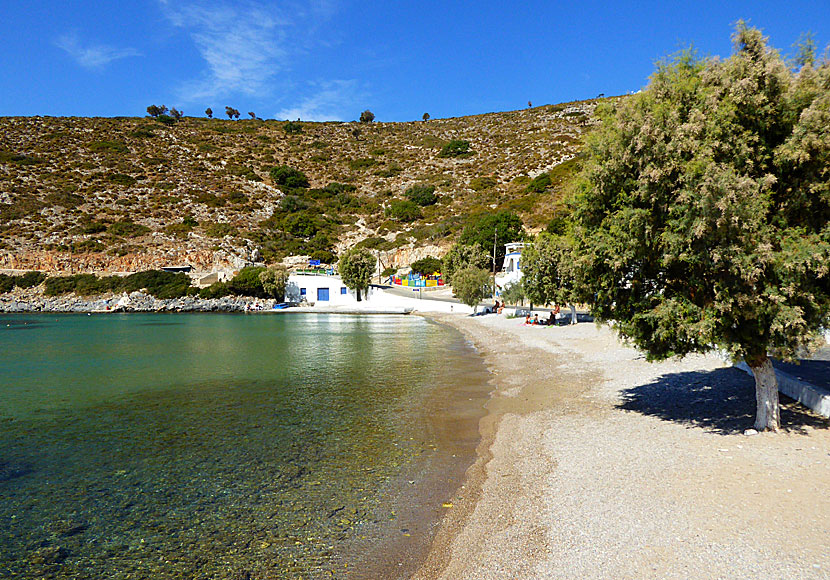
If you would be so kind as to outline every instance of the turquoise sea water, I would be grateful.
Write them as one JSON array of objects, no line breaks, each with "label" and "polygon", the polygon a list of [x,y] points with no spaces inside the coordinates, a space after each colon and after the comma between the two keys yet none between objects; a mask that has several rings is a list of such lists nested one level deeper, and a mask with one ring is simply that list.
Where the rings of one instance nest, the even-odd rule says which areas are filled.
[{"label": "turquoise sea water", "polygon": [[468,460],[475,443],[469,428],[479,418],[486,372],[457,332],[416,317],[309,315],[138,314],[132,315],[0,315],[0,578],[307,578],[342,577],[351,557],[343,549],[372,532],[381,550],[387,534],[400,533],[389,489],[454,456]]}]

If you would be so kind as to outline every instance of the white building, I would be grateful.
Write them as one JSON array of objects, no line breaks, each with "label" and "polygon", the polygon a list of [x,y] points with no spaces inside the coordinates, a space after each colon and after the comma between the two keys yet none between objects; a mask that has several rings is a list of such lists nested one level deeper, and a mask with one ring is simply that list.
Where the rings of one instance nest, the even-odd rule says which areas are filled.
[{"label": "white building", "polygon": [[521,242],[506,243],[506,254],[501,272],[497,274],[495,280],[498,293],[506,287],[510,286],[518,282],[522,278],[521,261],[521,254],[525,244]]},{"label": "white building", "polygon": [[[285,296],[285,302],[316,304],[323,306],[328,305],[348,305],[357,303],[356,291],[347,288],[339,276],[308,274],[290,274],[286,285]],[[364,300],[368,297],[361,295]]]}]

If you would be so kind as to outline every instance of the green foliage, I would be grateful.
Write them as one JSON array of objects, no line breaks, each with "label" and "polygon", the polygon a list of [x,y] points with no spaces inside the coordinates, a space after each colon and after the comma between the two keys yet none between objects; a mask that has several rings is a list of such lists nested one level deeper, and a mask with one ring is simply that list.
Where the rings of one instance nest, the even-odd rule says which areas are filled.
[{"label": "green foliage", "polygon": [[423,207],[433,205],[437,202],[439,198],[435,193],[435,186],[426,184],[415,184],[407,189],[404,194],[407,199]]},{"label": "green foliage", "polygon": [[203,299],[216,299],[231,295],[234,294],[233,293],[228,283],[222,282],[217,282],[207,287],[199,290],[199,297]]},{"label": "green foliage", "polygon": [[451,140],[443,146],[439,153],[439,157],[448,158],[462,158],[472,156],[471,146],[470,142],[465,140]]},{"label": "green foliage", "polygon": [[139,237],[150,232],[150,228],[142,224],[135,223],[131,221],[124,220],[113,223],[106,230],[111,234],[117,236],[131,238]]},{"label": "green foliage", "polygon": [[0,163],[11,163],[17,165],[24,166],[37,165],[43,162],[43,160],[33,156],[22,154],[17,154],[4,150],[0,150]]},{"label": "green foliage", "polygon": [[297,122],[290,121],[286,121],[282,126],[283,131],[287,134],[294,135],[303,133],[303,127],[301,123]]},{"label": "green foliage", "polygon": [[129,149],[127,145],[119,141],[95,141],[89,144],[89,149],[94,152],[128,153]]},{"label": "green foliage", "polygon": [[521,282],[525,296],[531,303],[541,305],[572,302],[574,286],[574,281],[572,271],[573,255],[572,240],[564,236],[556,236],[542,231],[536,238],[533,243],[523,249],[521,258],[523,275]]},{"label": "green foliage", "polygon": [[[644,92],[600,109],[601,127],[590,140],[574,213],[584,296],[593,303],[592,312],[601,320],[616,320],[618,330],[654,359],[720,348],[760,369],[770,352],[791,358],[830,323],[830,132],[830,64],[793,73],[758,31],[740,23],[735,35],[736,54],[725,60],[700,60],[687,51],[672,62],[661,63]],[[777,420],[759,417],[761,428],[775,428]]]},{"label": "green foliage", "polygon": [[375,115],[369,110],[365,110],[361,113],[360,118],[360,122],[363,123],[370,123],[374,121],[375,117]]},{"label": "green foliage", "polygon": [[373,166],[377,164],[377,160],[370,158],[362,158],[348,161],[349,168],[353,170],[359,170],[366,169]]},{"label": "green foliage", "polygon": [[397,268],[392,267],[388,267],[383,270],[383,271],[381,275],[383,278],[388,278],[388,277],[396,274],[397,272]]},{"label": "green foliage", "polygon": [[259,273],[259,278],[264,294],[268,297],[275,298],[281,302],[284,298],[285,290],[288,279],[288,273],[286,269],[281,267],[269,267]]},{"label": "green foliage", "polygon": [[526,189],[528,192],[539,193],[543,193],[551,187],[552,183],[550,174],[545,172],[540,174],[531,180]]},{"label": "green foliage", "polygon": [[476,245],[490,256],[490,269],[494,265],[492,260],[494,243],[496,247],[495,263],[499,266],[503,263],[506,243],[521,241],[524,237],[524,233],[522,221],[516,214],[506,211],[495,213],[490,213],[474,216],[462,231],[459,241],[462,245]]},{"label": "green foliage", "polygon": [[483,269],[472,267],[468,267],[456,272],[453,276],[453,294],[463,303],[474,308],[485,298],[492,294],[492,281],[490,273]]},{"label": "green foliage", "polygon": [[12,291],[16,287],[24,289],[31,288],[40,285],[46,278],[46,274],[41,272],[34,271],[30,271],[22,275],[16,276],[12,276],[4,274],[0,274],[0,294]]},{"label": "green foliage", "polygon": [[306,239],[310,239],[327,226],[326,220],[318,212],[302,211],[287,215],[282,221],[282,229],[293,236]]},{"label": "green foliage", "polygon": [[375,270],[376,260],[370,251],[364,248],[352,248],[341,255],[338,264],[338,270],[344,284],[348,287],[357,291],[357,300],[361,301],[361,292],[367,290],[373,274]]},{"label": "green foliage", "polygon": [[131,186],[135,184],[137,180],[133,177],[126,174],[117,173],[108,175],[106,179],[111,182],[121,185],[127,186]]},{"label": "green foliage", "polygon": [[226,236],[235,236],[238,232],[237,228],[232,224],[225,222],[217,223],[206,224],[204,227],[205,234],[212,238],[223,238]]},{"label": "green foliage", "polygon": [[164,105],[159,106],[155,105],[149,105],[146,109],[148,115],[155,118],[165,114],[169,109]]},{"label": "green foliage", "polygon": [[16,286],[24,289],[39,286],[47,277],[46,273],[35,271],[29,271],[22,275],[16,277],[15,282]]},{"label": "green foliage", "polygon": [[411,201],[406,200],[392,199],[386,208],[385,213],[387,216],[401,222],[411,222],[421,218],[422,214],[418,205]]},{"label": "green foliage", "polygon": [[493,188],[497,185],[497,181],[494,177],[490,176],[482,176],[471,179],[470,186],[473,190],[478,192]]},{"label": "green foliage", "polygon": [[241,269],[237,274],[229,283],[229,287],[232,293],[237,295],[264,298],[268,297],[262,281],[260,277],[262,273],[267,271],[267,268],[259,266],[248,266]]},{"label": "green foliage", "polygon": [[307,176],[299,170],[283,165],[275,167],[269,172],[272,179],[277,185],[284,186],[288,188],[309,188],[309,182]]},{"label": "green foliage", "polygon": [[122,279],[116,290],[130,292],[146,289],[148,293],[160,299],[177,298],[186,295],[190,286],[190,279],[185,273],[176,273],[159,270],[150,270],[129,275]]},{"label": "green foliage", "polygon": [[442,275],[446,284],[453,285],[453,277],[456,272],[469,268],[484,268],[490,265],[490,259],[487,253],[478,245],[467,245],[456,243],[442,259]]},{"label": "green foliage", "polygon": [[437,272],[441,272],[442,266],[441,260],[434,257],[428,256],[412,263],[410,266],[412,272],[423,275],[431,275]]},{"label": "green foliage", "polygon": [[501,290],[501,298],[506,304],[517,305],[525,299],[525,291],[522,283],[518,282],[507,286]]}]

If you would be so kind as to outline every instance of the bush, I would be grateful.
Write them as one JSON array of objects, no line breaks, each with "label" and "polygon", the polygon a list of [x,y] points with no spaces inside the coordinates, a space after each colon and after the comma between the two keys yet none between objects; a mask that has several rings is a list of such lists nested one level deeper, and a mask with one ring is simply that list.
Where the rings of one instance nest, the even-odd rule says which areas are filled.
[{"label": "bush", "polygon": [[259,279],[264,293],[269,297],[275,298],[281,302],[284,298],[285,290],[288,278],[288,274],[284,267],[272,267],[265,269],[259,273]]},{"label": "bush", "polygon": [[489,189],[493,187],[497,184],[497,180],[493,177],[489,176],[484,176],[480,177],[477,177],[471,180],[470,187],[475,191],[483,191]]},{"label": "bush", "polygon": [[438,202],[438,197],[435,193],[435,186],[424,184],[415,184],[407,189],[404,194],[406,198],[422,207],[433,205]]},{"label": "bush", "polygon": [[135,184],[137,180],[133,177],[127,174],[115,173],[107,176],[107,180],[113,183],[126,186],[131,186]]},{"label": "bush", "polygon": [[276,184],[290,188],[309,188],[309,183],[308,179],[305,174],[298,170],[285,165],[281,165],[273,168],[270,172],[270,176]]},{"label": "bush", "polygon": [[201,299],[216,299],[233,294],[228,284],[224,282],[217,282],[207,287],[199,290],[198,294]]},{"label": "bush", "polygon": [[303,130],[302,124],[298,122],[286,121],[282,126],[285,133],[290,134],[302,134]]},{"label": "bush", "polygon": [[268,296],[259,275],[267,270],[265,267],[249,266],[242,269],[229,283],[229,288],[233,294],[245,296],[264,298]]},{"label": "bush", "polygon": [[421,218],[422,214],[420,209],[414,202],[407,200],[392,199],[385,210],[385,214],[391,218],[403,222],[411,222]]},{"label": "bush", "polygon": [[549,189],[552,183],[551,178],[549,173],[545,172],[533,178],[526,188],[528,192],[538,193],[542,193]]},{"label": "bush", "polygon": [[4,274],[0,274],[0,293],[4,293],[11,292],[14,288],[16,284],[15,277]]},{"label": "bush", "polygon": [[69,293],[74,292],[79,275],[72,276],[62,276],[50,277],[46,279],[44,294],[47,296],[56,296]]},{"label": "bush", "polygon": [[138,224],[131,221],[124,220],[111,224],[107,229],[108,232],[114,235],[123,237],[132,238],[138,237],[150,232],[150,228],[142,224]]},{"label": "bush", "polygon": [[360,122],[363,123],[370,123],[374,121],[375,117],[375,116],[370,110],[366,110],[361,113],[360,118]]},{"label": "bush", "polygon": [[31,288],[40,285],[47,277],[46,273],[35,271],[30,271],[15,278],[15,286],[22,288]]},{"label": "bush", "polygon": [[361,158],[363,159],[350,160],[348,163],[350,169],[355,170],[359,170],[366,169],[373,166],[377,164],[376,160],[372,158]]},{"label": "bush", "polygon": [[104,152],[125,153],[129,151],[127,145],[119,141],[96,141],[89,144],[89,149],[94,152]]},{"label": "bush", "polygon": [[429,256],[411,263],[410,267],[413,273],[424,275],[430,275],[441,271],[442,265],[441,260],[434,257]]},{"label": "bush", "polygon": [[238,231],[236,227],[229,223],[213,223],[205,226],[204,230],[206,235],[213,238],[223,238],[230,235],[231,236],[236,235]]},{"label": "bush", "polygon": [[185,273],[176,273],[159,270],[150,270],[130,275],[122,279],[117,289],[129,292],[146,289],[148,293],[158,298],[177,298],[186,295],[190,286],[190,279]]},{"label": "bush", "polygon": [[443,146],[438,157],[451,158],[467,157],[473,154],[470,148],[470,142],[465,140],[452,140]]}]

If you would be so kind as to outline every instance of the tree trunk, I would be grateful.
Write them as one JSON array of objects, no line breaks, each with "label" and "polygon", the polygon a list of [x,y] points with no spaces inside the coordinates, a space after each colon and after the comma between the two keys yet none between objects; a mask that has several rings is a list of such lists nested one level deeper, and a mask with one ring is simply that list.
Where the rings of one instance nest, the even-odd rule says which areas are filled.
[{"label": "tree trunk", "polygon": [[575,305],[571,303],[569,306],[570,306],[571,314],[571,324],[577,324],[578,320],[577,319],[577,314]]},{"label": "tree trunk", "polygon": [[360,288],[356,288],[356,297],[358,302],[362,301],[361,300],[361,292]]},{"label": "tree trunk", "polygon": [[778,431],[780,424],[779,397],[777,380],[773,366],[768,356],[764,355],[747,361],[754,375],[756,386],[756,418],[754,428],[759,431]]}]

